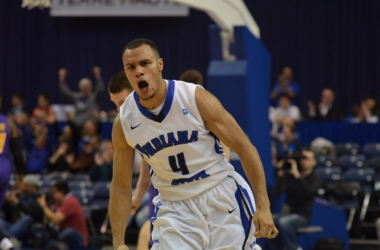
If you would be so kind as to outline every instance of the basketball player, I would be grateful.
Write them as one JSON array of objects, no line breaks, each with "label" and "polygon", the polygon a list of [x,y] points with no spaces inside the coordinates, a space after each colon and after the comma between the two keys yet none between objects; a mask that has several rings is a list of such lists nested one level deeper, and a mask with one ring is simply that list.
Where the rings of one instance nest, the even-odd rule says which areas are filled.
[{"label": "basketball player", "polygon": [[[17,171],[19,175],[19,179],[22,179],[22,175],[24,172],[26,161],[26,154],[23,150],[19,142],[16,128],[12,122],[8,121],[7,117],[1,114],[0,115],[0,208],[3,204],[8,188],[12,169],[9,160],[9,153],[11,148],[12,150]],[[13,248],[13,245],[7,237],[0,231],[0,248],[4,250],[8,250]],[[1,106],[2,97],[0,93],[0,108]]]},{"label": "basketball player", "polygon": [[[133,170],[134,150],[138,150],[151,167],[152,184],[161,192],[153,201],[156,207],[152,234],[153,244],[152,249],[176,250],[228,249],[254,249],[255,238],[265,237],[272,238],[279,234],[274,225],[269,207],[264,171],[257,151],[234,119],[222,106],[214,96],[199,86],[177,81],[167,81],[162,79],[163,61],[155,44],[148,39],[136,39],[127,44],[123,52],[123,62],[127,78],[135,91],[126,100],[120,109],[120,113],[114,121],[112,136],[115,149],[113,177],[110,194],[110,215],[113,234],[114,249],[123,250],[128,248],[124,243],[125,228],[131,208],[132,187],[131,183]],[[227,161],[220,146],[218,138],[222,139],[228,147],[238,154],[248,178],[255,191],[256,201],[249,186]]]}]

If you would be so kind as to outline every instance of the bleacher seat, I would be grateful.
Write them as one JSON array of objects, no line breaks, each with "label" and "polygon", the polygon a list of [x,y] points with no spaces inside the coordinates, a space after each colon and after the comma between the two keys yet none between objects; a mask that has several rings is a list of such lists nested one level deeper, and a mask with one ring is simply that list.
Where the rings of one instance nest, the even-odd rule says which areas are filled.
[{"label": "bleacher seat", "polygon": [[333,204],[338,206],[347,211],[349,211],[349,218],[348,216],[346,227],[348,231],[351,229],[352,225],[355,215],[360,203],[359,200],[359,196],[358,196],[361,191],[361,186],[360,182],[350,181],[340,181],[338,182],[334,182],[330,187],[328,200]]},{"label": "bleacher seat", "polygon": [[369,158],[368,165],[369,167],[374,169],[376,170],[380,170],[380,156],[376,156],[372,157],[370,160]]},{"label": "bleacher seat", "polygon": [[363,168],[359,169],[357,168],[353,168],[348,170],[347,170],[344,174],[343,178],[348,181],[356,181],[361,183],[362,185],[362,189],[364,193],[364,198],[362,204],[359,220],[364,221],[368,208],[371,195],[373,190],[373,186],[375,174],[375,170],[371,168]]},{"label": "bleacher seat", "polygon": [[96,182],[94,185],[94,192],[93,209],[101,209],[108,208],[109,197],[110,185],[112,183],[108,182]]},{"label": "bleacher seat", "polygon": [[355,155],[359,153],[359,149],[360,147],[359,143],[337,143],[335,146],[336,154],[339,156],[347,154],[348,155]]},{"label": "bleacher seat", "polygon": [[343,175],[344,180],[349,181],[355,181],[359,182],[363,185],[372,185],[373,181],[374,181],[375,171],[374,169],[370,168],[350,168],[352,169],[348,169]]},{"label": "bleacher seat", "polygon": [[87,174],[75,174],[74,176],[76,181],[88,181],[90,180],[90,176]]},{"label": "bleacher seat", "polygon": [[361,155],[342,155],[338,160],[338,165],[343,168],[347,169],[348,168],[362,168],[366,167],[367,164],[365,155],[359,154]]},{"label": "bleacher seat", "polygon": [[70,190],[93,190],[93,185],[91,181],[78,181],[74,180],[69,182],[68,183]]},{"label": "bleacher seat", "polygon": [[331,183],[329,182],[339,181],[341,178],[342,171],[341,170],[339,167],[331,167],[327,168],[323,167],[319,167],[315,169],[314,172],[321,177],[323,181],[327,182]]},{"label": "bleacher seat", "polygon": [[370,157],[375,156],[380,156],[380,143],[368,143],[363,146],[363,153]]},{"label": "bleacher seat", "polygon": [[80,201],[82,205],[88,205],[92,204],[93,198],[94,200],[95,192],[92,190],[74,190],[70,192]]},{"label": "bleacher seat", "polygon": [[335,160],[333,155],[318,155],[316,161],[317,159],[317,166],[330,167],[334,166]]}]

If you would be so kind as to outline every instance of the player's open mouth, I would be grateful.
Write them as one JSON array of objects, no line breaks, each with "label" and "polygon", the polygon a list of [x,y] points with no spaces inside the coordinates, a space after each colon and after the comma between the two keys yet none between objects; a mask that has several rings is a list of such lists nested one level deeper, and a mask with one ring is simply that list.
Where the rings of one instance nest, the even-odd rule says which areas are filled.
[{"label": "player's open mouth", "polygon": [[145,80],[138,82],[138,86],[140,90],[142,90],[148,87],[150,85],[145,81],[143,81]]}]

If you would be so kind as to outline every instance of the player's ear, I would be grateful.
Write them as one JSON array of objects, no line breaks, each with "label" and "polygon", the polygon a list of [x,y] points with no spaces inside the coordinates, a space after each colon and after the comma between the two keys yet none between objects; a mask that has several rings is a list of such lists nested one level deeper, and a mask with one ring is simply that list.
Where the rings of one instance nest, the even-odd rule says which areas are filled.
[{"label": "player's ear", "polygon": [[163,58],[159,58],[161,59],[158,59],[159,71],[162,72],[164,67]]}]

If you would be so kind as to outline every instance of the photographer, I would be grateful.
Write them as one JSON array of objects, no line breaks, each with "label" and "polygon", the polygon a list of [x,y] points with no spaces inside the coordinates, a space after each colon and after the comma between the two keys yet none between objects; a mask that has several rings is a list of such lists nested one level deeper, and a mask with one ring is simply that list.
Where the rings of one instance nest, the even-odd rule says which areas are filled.
[{"label": "photographer", "polygon": [[67,182],[61,182],[53,185],[51,194],[55,203],[53,210],[47,205],[45,194],[38,198],[38,202],[42,209],[47,219],[54,224],[59,226],[58,240],[63,242],[69,245],[70,249],[80,249],[87,246],[87,241],[88,235],[87,224],[82,207],[78,199],[71,194]]},{"label": "photographer", "polygon": [[276,226],[280,230],[279,237],[268,241],[269,249],[276,250],[285,248],[288,250],[296,250],[298,247],[297,232],[298,228],[307,226],[309,223],[312,211],[313,201],[317,194],[317,190],[322,186],[322,180],[312,171],[316,164],[314,152],[305,149],[300,157],[291,158],[280,160],[276,166],[277,170],[277,178],[274,193],[275,197],[279,197],[286,192],[287,194],[284,207],[281,213],[272,215]]},{"label": "photographer", "polygon": [[6,198],[6,202],[12,211],[14,220],[12,221],[6,221],[0,218],[0,229],[6,236],[10,237],[15,238],[26,243],[30,235],[31,228],[34,223],[38,222],[42,222],[43,218],[43,212],[37,201],[37,197],[39,193],[39,187],[41,183],[38,178],[32,175],[26,175],[20,185],[18,189],[12,192],[9,192]]}]

